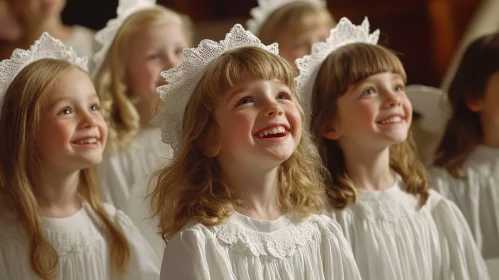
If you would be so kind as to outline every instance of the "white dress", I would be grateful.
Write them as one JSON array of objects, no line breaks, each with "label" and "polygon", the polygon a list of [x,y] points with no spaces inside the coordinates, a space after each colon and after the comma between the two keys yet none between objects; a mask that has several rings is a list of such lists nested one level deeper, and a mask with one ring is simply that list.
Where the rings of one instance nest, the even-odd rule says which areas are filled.
[{"label": "white dress", "polygon": [[474,237],[485,259],[495,258],[499,258],[499,149],[490,148],[485,146],[478,146],[468,158],[463,166],[464,173],[466,179],[456,179],[442,169],[433,167],[430,171],[433,187],[445,197],[454,202],[459,208],[468,222]]},{"label": "white dress", "polygon": [[484,280],[489,279],[487,269],[464,218],[457,207],[451,202],[440,196],[437,192],[430,190],[430,196],[423,208],[418,208],[418,198],[404,191],[404,183],[398,175],[395,184],[390,188],[380,191],[372,191],[358,190],[358,198],[357,202],[343,210],[327,210],[328,214],[336,220],[342,226],[345,236],[350,243],[363,280],[388,280],[455,279]]},{"label": "white dress", "polygon": [[[99,175],[101,187],[101,194],[104,201],[113,204],[115,207],[128,213],[130,196],[133,185],[144,186],[148,184],[136,184],[143,180],[148,180],[152,173],[157,170],[163,165],[169,162],[173,154],[171,147],[161,141],[161,129],[157,128],[143,128],[138,133],[127,148],[114,154],[104,156],[102,162],[99,167]],[[137,194],[145,193],[145,191],[136,190]]]},{"label": "white dress", "polygon": [[253,219],[234,212],[224,224],[209,228],[193,221],[188,224],[168,242],[165,251],[161,271],[161,280],[178,279],[189,280],[193,279],[216,280],[221,279],[228,280],[232,279],[245,280],[286,280],[303,279],[312,280],[321,279],[334,280],[341,279],[350,280],[361,279],[349,245],[344,237],[338,224],[324,215],[313,215],[300,222],[293,222],[286,214],[273,221],[265,221]]},{"label": "white dress", "polygon": [[72,35],[70,39],[66,44],[74,48],[78,55],[88,57],[90,61],[94,53],[94,31],[88,28],[79,25],[71,26],[72,30]]},{"label": "white dress", "polygon": [[[120,227],[127,237],[130,248],[130,258],[126,274],[122,276],[113,275],[111,269],[110,250],[109,239],[102,223],[88,204],[84,203],[82,207],[75,215],[65,218],[42,218],[43,232],[57,252],[59,257],[59,262],[56,270],[57,274],[56,280],[86,280],[90,279],[107,280],[134,280],[138,279],[145,280],[159,280],[159,262],[156,256],[127,216],[110,205],[106,205],[107,211]],[[2,211],[0,215],[0,279],[5,280],[25,280],[38,279],[31,268],[27,252],[28,246],[25,231],[18,225],[12,212]]]}]

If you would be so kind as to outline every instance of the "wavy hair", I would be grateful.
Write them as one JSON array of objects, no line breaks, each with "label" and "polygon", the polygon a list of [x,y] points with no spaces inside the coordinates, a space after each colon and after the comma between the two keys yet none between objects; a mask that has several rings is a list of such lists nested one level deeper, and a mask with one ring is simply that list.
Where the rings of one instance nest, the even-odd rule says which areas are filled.
[{"label": "wavy hair", "polygon": [[102,110],[105,119],[109,127],[109,134],[107,143],[106,152],[110,151],[114,152],[127,147],[140,128],[140,117],[135,105],[135,100],[126,83],[126,70],[127,58],[129,54],[129,45],[134,35],[148,27],[174,23],[180,25],[190,45],[191,44],[193,33],[192,23],[188,17],[166,8],[159,5],[136,12],[127,18],[119,30],[108,52],[100,69],[95,69],[96,73],[94,80],[97,91],[102,101]]},{"label": "wavy hair", "polygon": [[[0,194],[9,204],[26,233],[28,238],[28,257],[31,267],[38,277],[45,280],[53,279],[58,262],[58,256],[56,250],[44,236],[39,213],[39,199],[37,195],[37,172],[41,165],[41,153],[38,144],[39,126],[44,99],[62,76],[77,67],[65,61],[52,59],[42,59],[31,64],[24,68],[11,83],[6,93],[0,117],[0,135],[9,137],[0,137]],[[110,239],[110,253],[112,269],[119,273],[124,273],[129,257],[129,245],[125,236],[108,215],[98,196],[97,186],[94,181],[93,170],[89,169],[80,170],[78,190],[78,194],[87,201],[107,229]]]},{"label": "wavy hair", "polygon": [[[220,166],[215,158],[208,156],[211,143],[217,139],[218,127],[213,113],[226,92],[232,87],[248,77],[266,80],[278,79],[291,89],[294,101],[303,119],[303,112],[297,101],[293,80],[294,76],[293,68],[287,60],[256,47],[243,47],[225,53],[211,64],[193,92],[185,112],[183,126],[183,136],[180,151],[175,155],[171,164],[155,173],[157,182],[152,193],[151,205],[154,216],[158,216],[160,232],[165,240],[172,238],[191,218],[208,227],[220,224],[234,212],[234,206],[242,202],[236,199],[230,188],[222,179]],[[323,208],[322,196],[325,189],[324,181],[328,179],[328,173],[322,165],[319,154],[312,148],[310,137],[305,131],[297,149],[290,158],[281,164],[278,171],[279,193],[279,203],[285,211],[290,211],[298,220],[312,213],[321,213]]]},{"label": "wavy hair", "polygon": [[499,33],[495,33],[478,38],[470,45],[464,54],[453,80],[448,91],[448,100],[452,108],[452,114],[447,123],[443,137],[435,153],[435,159],[433,164],[446,170],[452,176],[456,178],[462,178],[463,176],[461,168],[465,161],[480,142],[483,136],[482,125],[479,112],[475,112],[469,109],[467,102],[484,99],[488,80],[493,74],[499,72]]},{"label": "wavy hair", "polygon": [[[327,139],[323,137],[331,121],[337,117],[338,109],[338,98],[347,92],[349,86],[357,84],[369,76],[384,72],[390,72],[400,74],[406,83],[406,74],[402,64],[396,55],[382,46],[360,43],[354,43],[342,47],[330,54],[322,64],[316,79],[312,95],[312,109],[311,128],[317,142],[318,149],[324,164],[332,176],[332,184],[328,186],[327,192],[329,201],[333,208],[342,209],[356,201],[357,193],[353,182],[346,171],[344,155],[337,141]],[[423,164],[417,159],[411,133],[409,133],[407,141],[390,146],[390,167],[401,175],[409,193],[420,195],[420,204],[424,205],[428,197],[428,184]]]}]

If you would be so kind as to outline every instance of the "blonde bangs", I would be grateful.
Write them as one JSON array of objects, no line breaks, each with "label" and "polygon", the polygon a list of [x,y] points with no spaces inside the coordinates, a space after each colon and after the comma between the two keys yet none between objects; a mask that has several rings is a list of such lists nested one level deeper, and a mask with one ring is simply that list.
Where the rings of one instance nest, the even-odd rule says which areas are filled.
[{"label": "blonde bangs", "polygon": [[296,101],[296,94],[294,84],[294,69],[288,61],[267,51],[257,47],[244,47],[222,54],[209,68],[200,82],[196,91],[203,92],[204,95],[209,94],[214,105],[223,98],[224,93],[244,80],[250,78],[265,80],[277,80],[285,84],[291,89],[293,96]]}]

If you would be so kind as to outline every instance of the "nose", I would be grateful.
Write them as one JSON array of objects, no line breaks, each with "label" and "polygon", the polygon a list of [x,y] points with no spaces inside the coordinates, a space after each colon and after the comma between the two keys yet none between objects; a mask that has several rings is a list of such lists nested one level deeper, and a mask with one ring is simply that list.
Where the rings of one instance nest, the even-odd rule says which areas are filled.
[{"label": "nose", "polygon": [[389,108],[399,106],[401,105],[401,97],[399,93],[394,92],[390,90],[387,90],[385,93],[385,103],[384,101],[385,107]]},{"label": "nose", "polygon": [[267,108],[265,112],[265,116],[269,117],[282,116],[284,112],[282,108],[279,104],[274,101],[275,102],[270,103]]},{"label": "nose", "polygon": [[90,113],[88,112],[84,112],[81,121],[81,127],[84,128],[91,128],[97,126],[97,121],[94,116]]}]

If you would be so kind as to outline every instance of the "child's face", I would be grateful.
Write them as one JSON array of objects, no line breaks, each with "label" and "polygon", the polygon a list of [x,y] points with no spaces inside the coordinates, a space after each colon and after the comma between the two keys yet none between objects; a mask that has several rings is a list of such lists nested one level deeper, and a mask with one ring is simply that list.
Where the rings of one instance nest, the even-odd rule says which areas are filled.
[{"label": "child's face", "polygon": [[302,127],[301,117],[295,103],[292,99],[292,93],[288,86],[278,81],[248,79],[243,81],[228,91],[220,105],[215,109],[215,118],[219,127],[218,140],[218,159],[224,168],[234,166],[256,168],[271,168],[276,167],[290,157],[296,149],[301,139]]},{"label": "child's face", "polygon": [[405,84],[402,75],[386,72],[370,76],[355,85],[350,86],[346,93],[338,98],[338,112],[336,120],[332,124],[333,129],[323,134],[326,138],[334,140],[339,140],[339,144],[343,148],[347,146],[362,150],[378,150],[387,148],[391,145],[405,141],[412,118],[412,106],[405,93]]},{"label": "child's face", "polygon": [[127,84],[131,92],[143,100],[157,100],[156,88],[164,84],[164,80],[160,75],[161,71],[165,71],[178,65],[182,62],[182,49],[188,47],[187,39],[183,33],[182,28],[177,24],[172,23],[164,25],[150,27],[142,30],[132,37],[130,44],[130,49],[127,66]]},{"label": "child's face", "polygon": [[40,134],[38,139],[44,166],[71,171],[87,168],[100,163],[105,145],[107,134],[107,126],[99,110],[100,102],[92,82],[87,74],[77,69],[72,69],[60,77],[53,88],[45,98],[41,113]]},{"label": "child's face", "polygon": [[22,18],[30,22],[38,22],[43,20],[48,17],[55,16],[59,16],[66,4],[66,0],[10,0],[12,7],[12,9],[17,16]]},{"label": "child's face", "polygon": [[302,57],[311,53],[312,46],[314,43],[326,41],[329,35],[329,28],[324,26],[318,28],[312,29],[307,31],[302,34],[294,34],[291,36],[287,36],[283,43],[279,45],[281,55],[294,65],[296,59]]},{"label": "child's face", "polygon": [[489,79],[486,85],[484,98],[479,100],[469,102],[468,106],[472,111],[479,112],[481,116],[483,122],[491,125],[496,128],[499,128],[499,72],[495,72]]}]

